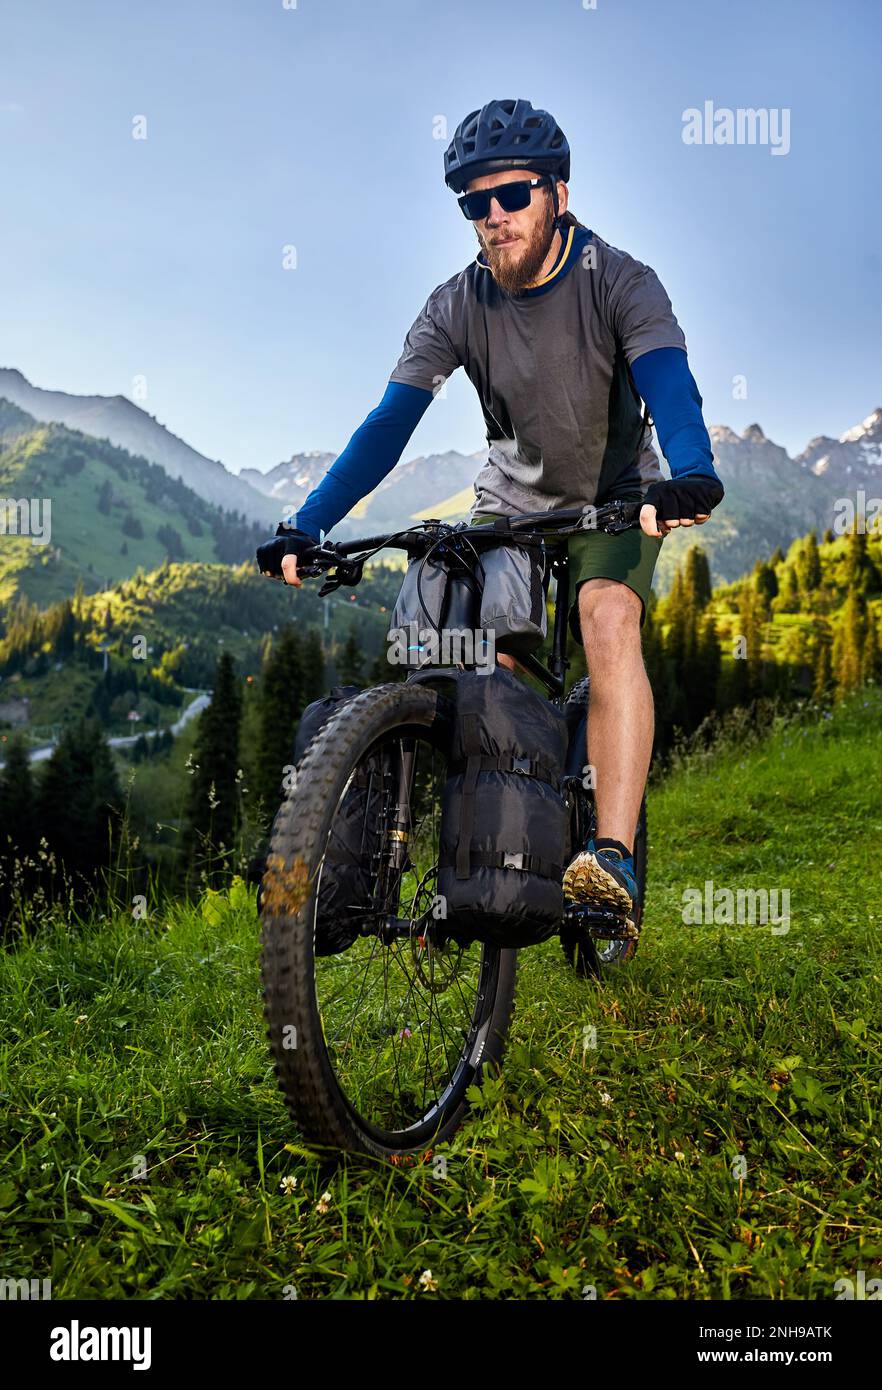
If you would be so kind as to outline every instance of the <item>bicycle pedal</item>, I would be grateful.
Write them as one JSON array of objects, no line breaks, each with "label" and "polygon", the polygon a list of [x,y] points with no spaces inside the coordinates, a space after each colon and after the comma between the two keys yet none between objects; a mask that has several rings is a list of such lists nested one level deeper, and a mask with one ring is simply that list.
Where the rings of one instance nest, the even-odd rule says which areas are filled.
[{"label": "bicycle pedal", "polygon": [[576,926],[592,938],[611,939],[633,939],[639,936],[639,930],[631,920],[611,911],[596,908],[589,904],[579,903],[568,903],[565,909],[565,924]]}]

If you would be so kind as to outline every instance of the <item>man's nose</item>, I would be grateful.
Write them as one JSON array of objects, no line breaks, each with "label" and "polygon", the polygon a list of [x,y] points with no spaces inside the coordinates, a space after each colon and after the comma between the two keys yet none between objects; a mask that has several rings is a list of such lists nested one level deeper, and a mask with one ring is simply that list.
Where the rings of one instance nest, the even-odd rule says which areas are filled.
[{"label": "man's nose", "polygon": [[499,202],[491,195],[489,211],[486,220],[487,225],[495,227],[507,219],[507,215]]}]

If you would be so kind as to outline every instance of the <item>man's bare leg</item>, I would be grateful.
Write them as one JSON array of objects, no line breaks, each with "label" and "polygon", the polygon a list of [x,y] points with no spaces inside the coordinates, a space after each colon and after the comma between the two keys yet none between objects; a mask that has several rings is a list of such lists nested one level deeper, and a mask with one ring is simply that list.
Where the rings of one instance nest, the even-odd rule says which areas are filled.
[{"label": "man's bare leg", "polygon": [[653,698],[642,656],[640,633],[641,600],[627,585],[608,579],[587,580],[579,590],[579,616],[591,686],[588,723],[588,757],[595,770],[596,838],[614,839],[633,851],[635,832],[651,756],[654,726]]}]

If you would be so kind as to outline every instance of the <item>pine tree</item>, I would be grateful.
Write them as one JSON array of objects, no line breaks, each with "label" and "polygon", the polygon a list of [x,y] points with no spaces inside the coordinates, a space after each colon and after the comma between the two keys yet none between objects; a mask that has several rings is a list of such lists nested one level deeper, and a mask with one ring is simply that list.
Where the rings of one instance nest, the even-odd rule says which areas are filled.
[{"label": "pine tree", "polygon": [[320,636],[316,628],[310,628],[307,632],[303,643],[301,689],[301,710],[315,700],[321,697],[325,689],[325,678],[324,656]]},{"label": "pine tree", "polygon": [[686,590],[683,566],[678,565],[673,578],[671,589],[664,603],[663,616],[667,623],[667,633],[664,646],[665,652],[670,659],[677,673],[681,672],[688,659],[689,653],[691,623],[690,605]]},{"label": "pine tree", "polygon": [[864,640],[861,657],[861,679],[864,684],[879,684],[882,680],[882,651],[880,651],[876,620],[872,608],[867,607]]},{"label": "pine tree", "polygon": [[828,624],[820,618],[816,624],[816,639],[814,649],[812,697],[821,703],[831,695],[833,687],[833,673],[831,653],[832,649],[832,641]]},{"label": "pine tree", "polygon": [[773,604],[774,611],[787,613],[799,611],[801,606],[799,588],[793,563],[789,561],[784,563],[778,578],[779,592]]},{"label": "pine tree", "polygon": [[16,734],[5,747],[6,761],[0,772],[0,928],[7,922],[9,911],[13,904],[14,884],[18,884],[20,891],[27,895],[34,881],[33,860],[36,852],[35,817],[33,782],[26,746],[22,734]]},{"label": "pine tree", "polygon": [[59,867],[79,895],[87,886],[95,885],[100,870],[108,869],[113,848],[111,837],[113,827],[122,807],[122,797],[112,754],[97,719],[79,719],[65,729],[53,754],[46,765],[36,796],[38,833],[46,839]]},{"label": "pine tree", "polygon": [[349,684],[360,685],[363,678],[363,668],[364,660],[361,648],[354,628],[350,628],[346,641],[336,659],[336,663],[340,685],[345,685]]},{"label": "pine tree", "polygon": [[706,553],[698,544],[692,544],[687,551],[684,567],[684,587],[687,600],[690,606],[696,614],[703,612],[711,600],[712,588],[710,569]]},{"label": "pine tree", "polygon": [[296,726],[303,708],[303,656],[302,645],[292,624],[285,627],[271,650],[262,671],[260,685],[259,732],[255,789],[265,811],[272,815],[279,806],[284,766],[292,764]]},{"label": "pine tree", "polygon": [[879,592],[879,573],[869,552],[867,534],[863,531],[856,528],[848,534],[844,572],[844,581],[848,590],[862,595]]},{"label": "pine tree", "polygon": [[813,529],[805,538],[795,560],[794,568],[800,593],[809,599],[821,584],[821,565],[816,533]]},{"label": "pine tree", "polygon": [[73,656],[76,644],[76,621],[71,600],[66,598],[60,606],[57,613],[53,639],[53,647],[55,655],[59,660]]},{"label": "pine tree", "polygon": [[745,585],[739,598],[738,629],[733,635],[737,642],[737,651],[733,653],[734,665],[732,680],[732,696],[736,704],[746,704],[761,692],[763,681],[762,658],[762,626],[763,615],[758,596],[752,588]]},{"label": "pine tree", "polygon": [[695,727],[716,708],[717,694],[721,671],[721,653],[714,619],[712,613],[705,613],[699,623],[692,677],[688,689],[691,695],[690,706],[691,721]]},{"label": "pine tree", "polygon": [[665,751],[670,745],[677,716],[678,697],[671,676],[671,664],[665,650],[659,615],[659,603],[655,591],[650,591],[641,635],[644,662],[653,695],[655,710],[655,749]]},{"label": "pine tree", "polygon": [[192,873],[198,845],[206,861],[206,876],[210,882],[221,881],[225,871],[223,866],[213,862],[215,855],[232,851],[239,820],[239,739],[242,711],[242,698],[237,684],[233,658],[225,651],[217,661],[212,702],[200,717],[193,758],[195,769],[191,783],[185,846]]},{"label": "pine tree", "polygon": [[753,581],[755,589],[761,600],[764,609],[768,610],[772,601],[778,594],[778,584],[774,569],[770,563],[758,560],[753,571]]},{"label": "pine tree", "polygon": [[832,662],[837,694],[842,695],[859,687],[862,676],[862,656],[867,625],[866,601],[861,592],[853,589],[849,593],[840,615],[833,643]]}]

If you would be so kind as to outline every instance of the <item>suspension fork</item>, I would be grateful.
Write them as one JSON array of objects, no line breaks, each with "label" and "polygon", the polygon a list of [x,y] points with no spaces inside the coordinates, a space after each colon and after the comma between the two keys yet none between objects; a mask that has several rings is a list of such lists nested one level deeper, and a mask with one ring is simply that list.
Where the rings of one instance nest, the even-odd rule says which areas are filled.
[{"label": "suspension fork", "polygon": [[411,811],[411,797],[416,759],[416,740],[398,740],[397,755],[393,761],[392,776],[396,786],[389,824],[387,828],[385,862],[393,872],[401,873],[406,867],[409,857],[412,822]]}]

